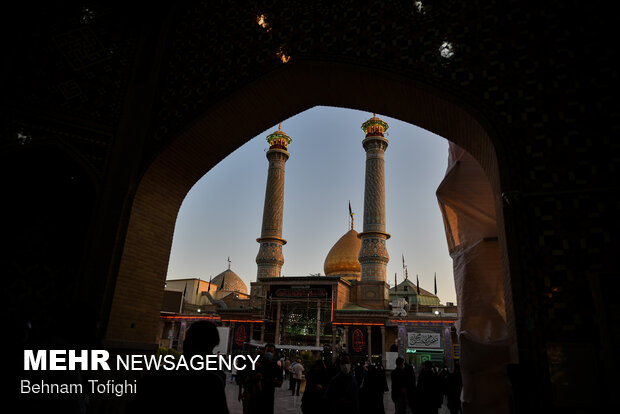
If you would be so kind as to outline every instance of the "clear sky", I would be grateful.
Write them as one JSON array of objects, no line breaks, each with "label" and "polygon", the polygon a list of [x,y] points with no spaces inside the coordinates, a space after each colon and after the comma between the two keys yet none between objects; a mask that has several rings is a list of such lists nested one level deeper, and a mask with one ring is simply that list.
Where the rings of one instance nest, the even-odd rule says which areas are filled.
[{"label": "clear sky", "polygon": [[[302,276],[324,272],[323,266],[326,255],[337,240],[349,230],[349,199],[355,216],[355,230],[362,232],[365,164],[365,154],[362,144],[364,134],[360,125],[373,115],[362,111],[332,107],[315,107],[283,121],[282,128],[293,140],[288,149],[291,155],[286,165],[283,229],[283,238],[289,242],[283,247],[284,261],[282,276]],[[251,140],[224,159],[197,182],[184,199],[177,219],[168,271],[167,279],[198,278],[206,281],[227,269],[229,256],[232,268],[248,285],[256,279],[256,256],[259,246],[255,239],[260,236],[268,165],[265,153],[268,147],[265,136],[278,129],[276,125]],[[414,281],[417,273],[422,288],[433,293],[433,274],[437,274],[438,295],[442,303],[456,301],[451,259],[448,254],[444,228],[435,192],[446,171],[448,155],[448,141],[425,130],[380,114],[376,115],[389,124],[388,134],[389,144],[386,153],[386,228],[391,237],[386,243],[390,258],[387,270],[387,282],[393,287],[396,272],[399,284],[403,279],[402,254],[408,267],[409,277]]]}]

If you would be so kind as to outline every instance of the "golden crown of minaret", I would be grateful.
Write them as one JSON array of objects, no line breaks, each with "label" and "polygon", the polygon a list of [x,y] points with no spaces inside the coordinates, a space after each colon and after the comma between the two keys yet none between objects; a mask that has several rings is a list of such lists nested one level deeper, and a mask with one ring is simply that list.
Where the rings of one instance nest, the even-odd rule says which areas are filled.
[{"label": "golden crown of minaret", "polygon": [[265,138],[270,145],[270,149],[278,148],[281,149],[286,150],[288,146],[293,140],[285,133],[281,129],[281,124],[279,124],[278,130],[272,133]]},{"label": "golden crown of minaret", "polygon": [[376,116],[376,113],[374,113],[372,118],[363,123],[361,127],[364,132],[366,133],[366,137],[373,136],[379,136],[384,137],[384,133],[386,132],[389,127],[388,124]]}]

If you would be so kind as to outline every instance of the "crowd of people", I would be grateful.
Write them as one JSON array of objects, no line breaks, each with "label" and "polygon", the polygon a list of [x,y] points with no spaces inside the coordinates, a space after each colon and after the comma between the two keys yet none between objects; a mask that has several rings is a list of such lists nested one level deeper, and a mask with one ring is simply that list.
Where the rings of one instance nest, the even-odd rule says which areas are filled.
[{"label": "crowd of people", "polygon": [[[406,363],[402,357],[396,358],[396,367],[391,373],[391,387],[388,386],[387,375],[382,364],[360,363],[353,365],[350,354],[341,353],[333,364],[331,358],[319,359],[306,368],[300,358],[290,360],[277,355],[276,347],[272,344],[267,344],[264,349],[253,354],[259,356],[255,369],[248,369],[231,372],[231,379],[238,387],[237,399],[242,405],[244,414],[274,414],[275,391],[288,379],[290,392],[294,396],[300,396],[300,386],[305,373],[305,386],[301,399],[302,414],[383,414],[393,408],[384,406],[384,394],[390,390],[396,414],[437,414],[447,395],[447,405],[451,414],[461,413],[460,393],[462,385],[459,365],[450,373],[446,368],[439,370],[426,360],[417,376],[414,367]],[[229,413],[224,390],[226,383],[224,373],[209,371],[162,374],[144,381],[145,391],[140,398],[131,404],[129,412],[169,412],[169,407],[158,397],[173,389],[188,395],[201,395],[209,400],[209,413]],[[202,321],[193,324],[188,331],[184,344],[184,353],[190,355],[209,354],[219,341],[217,330],[210,322]],[[179,404],[179,400],[173,403],[177,409],[181,404],[190,407],[192,400],[199,407],[204,399],[191,399]]]},{"label": "crowd of people", "polygon": [[[306,370],[301,359],[288,359],[283,357],[273,365],[275,370],[279,368],[283,379],[289,381],[289,390],[294,397],[300,395],[300,382],[305,372],[305,387],[301,401],[302,414],[348,413],[355,414],[381,414],[392,410],[384,406],[384,394],[391,390],[391,396],[396,414],[437,414],[442,406],[445,398],[451,414],[462,413],[460,398],[462,383],[459,363],[455,363],[454,371],[450,372],[445,367],[440,370],[429,361],[425,361],[418,375],[412,365],[406,363],[402,357],[397,358],[396,367],[391,374],[391,387],[388,386],[386,371],[382,364],[362,363],[352,365],[350,354],[342,353],[332,365],[330,358],[317,360]],[[261,389],[264,369],[260,367],[254,372],[236,373],[239,386],[239,400],[243,402],[244,414],[265,413],[273,413],[273,404],[274,388],[269,386],[267,391]],[[267,379],[267,383],[271,384],[277,375],[274,370]],[[265,354],[276,351],[274,345],[267,345]],[[278,379],[274,383],[281,384],[282,379]]]},{"label": "crowd of people", "polygon": [[447,399],[447,406],[451,414],[457,414],[462,412],[460,396],[462,387],[462,382],[459,363],[455,361],[455,367],[452,373],[446,368],[439,370],[428,360],[423,363],[421,371],[417,377],[414,368],[405,362],[403,358],[399,356],[396,360],[396,367],[391,374],[392,383],[391,398],[395,405],[395,414],[413,413],[418,414],[437,414],[443,403],[445,395]]}]

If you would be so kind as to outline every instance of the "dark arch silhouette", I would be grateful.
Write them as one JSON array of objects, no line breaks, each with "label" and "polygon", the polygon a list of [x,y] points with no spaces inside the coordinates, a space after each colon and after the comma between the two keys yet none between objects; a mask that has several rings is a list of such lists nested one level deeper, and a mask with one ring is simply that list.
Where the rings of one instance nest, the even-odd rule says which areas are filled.
[{"label": "dark arch silhouette", "polygon": [[[501,139],[491,122],[480,112],[443,90],[431,87],[419,81],[357,66],[320,62],[302,62],[287,65],[232,95],[207,111],[193,123],[187,126],[152,162],[142,177],[135,196],[116,283],[117,288],[113,298],[106,338],[109,344],[121,344],[125,341],[145,342],[154,337],[177,214],[183,199],[192,186],[217,163],[263,130],[291,116],[317,105],[345,107],[382,113],[424,128],[453,142],[467,150],[481,165],[493,188],[499,232],[500,253],[506,259],[510,259],[506,241],[506,224],[503,220],[502,192],[510,188],[510,167],[503,158]],[[502,260],[504,284],[510,296],[510,260]],[[149,312],[135,311],[133,291],[150,292],[139,299]],[[514,311],[511,306],[507,309],[508,325],[514,330]]]},{"label": "dark arch silhouette", "polygon": [[97,198],[96,177],[85,162],[70,148],[56,142],[44,141],[5,151],[0,159],[0,173],[3,191],[11,196],[2,201],[3,237],[8,241],[3,248],[3,272],[5,276],[2,299],[4,310],[19,316],[7,319],[19,329],[24,322],[31,326],[30,341],[44,341],[52,337],[59,337],[62,341],[84,343],[94,341],[96,337],[95,325],[91,324],[84,326],[80,335],[61,319],[57,318],[58,312],[73,315],[75,324],[95,315],[95,311],[82,297],[85,281],[82,275],[82,268],[94,206]]}]

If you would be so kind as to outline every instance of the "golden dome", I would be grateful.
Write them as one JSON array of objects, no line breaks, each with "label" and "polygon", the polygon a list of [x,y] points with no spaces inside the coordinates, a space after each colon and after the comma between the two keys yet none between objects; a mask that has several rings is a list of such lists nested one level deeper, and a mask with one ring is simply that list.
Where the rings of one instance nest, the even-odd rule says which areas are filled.
[{"label": "golden dome", "polygon": [[359,278],[361,270],[361,266],[359,262],[358,257],[361,246],[361,241],[358,237],[358,232],[353,229],[351,229],[336,242],[329,252],[325,260],[324,267],[325,276],[336,276],[340,275],[344,277],[355,278]]},{"label": "golden dome", "polygon": [[213,278],[212,282],[217,288],[217,292],[239,292],[244,294],[248,294],[247,286],[243,281],[236,273],[229,269],[228,269]]}]

